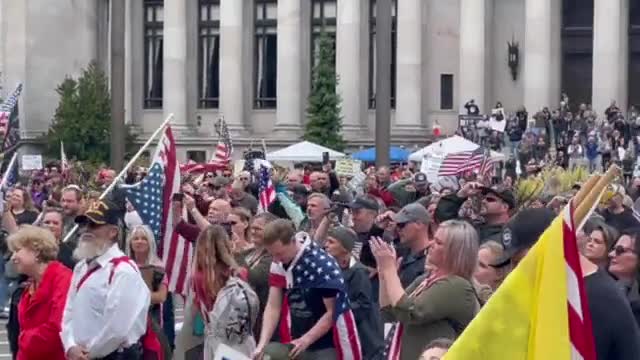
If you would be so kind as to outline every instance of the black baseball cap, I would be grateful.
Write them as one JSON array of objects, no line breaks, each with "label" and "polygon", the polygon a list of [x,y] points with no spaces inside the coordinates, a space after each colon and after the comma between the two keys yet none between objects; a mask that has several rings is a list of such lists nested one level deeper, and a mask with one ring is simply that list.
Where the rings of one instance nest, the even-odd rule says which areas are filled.
[{"label": "black baseball cap", "polygon": [[517,203],[514,195],[512,191],[508,189],[501,189],[497,188],[483,187],[482,190],[482,195],[493,194],[502,200],[508,205],[510,209],[516,208]]},{"label": "black baseball cap", "polygon": [[367,209],[377,211],[379,210],[379,205],[377,201],[373,197],[366,195],[362,195],[364,196],[359,196],[354,199],[349,206],[350,208],[354,210],[361,209]]},{"label": "black baseball cap", "polygon": [[76,216],[75,221],[78,225],[85,225],[89,224],[104,225],[108,224],[115,225],[119,225],[119,216],[120,212],[118,206],[107,200],[101,200],[96,202],[82,215]]},{"label": "black baseball cap", "polygon": [[501,242],[504,250],[503,256],[497,259],[491,266],[496,267],[501,267],[507,265],[515,254],[523,250],[531,248],[538,240],[544,232],[551,224],[557,215],[551,210],[547,208],[528,208],[517,213],[504,227],[501,236]]},{"label": "black baseball cap", "polygon": [[426,174],[419,172],[414,175],[413,180],[414,184],[418,186],[424,186],[428,185],[428,180]]}]

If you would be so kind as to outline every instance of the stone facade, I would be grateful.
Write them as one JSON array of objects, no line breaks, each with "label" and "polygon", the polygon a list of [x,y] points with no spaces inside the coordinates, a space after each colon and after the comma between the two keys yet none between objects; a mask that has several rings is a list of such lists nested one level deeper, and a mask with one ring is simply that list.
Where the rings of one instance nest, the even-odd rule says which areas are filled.
[{"label": "stone facade", "polygon": [[[557,104],[561,91],[563,51],[561,32],[563,6],[574,0],[396,0],[395,108],[392,112],[392,143],[411,147],[427,143],[433,123],[438,122],[447,134],[457,127],[457,114],[467,100],[474,98],[485,113],[499,100],[509,112],[524,104],[531,113],[543,106]],[[221,114],[228,122],[238,150],[265,137],[271,150],[299,140],[305,120],[306,99],[310,91],[312,14],[318,0],[277,0],[277,106],[267,109],[255,108],[255,0],[219,0],[219,107],[210,109],[199,108],[199,80],[198,65],[200,0],[163,0],[163,79],[162,108],[144,108],[145,10],[143,0],[125,0],[127,4],[126,55],[126,120],[144,136],[150,134],[170,112],[175,115],[180,157],[185,158],[188,151],[206,151],[206,159],[211,157],[214,143],[213,124]],[[0,65],[4,95],[20,80],[25,87],[21,101],[21,120],[25,139],[32,139],[47,130],[58,100],[54,89],[66,75],[76,76],[93,59],[109,70],[109,0],[0,0]],[[339,75],[345,136],[353,148],[373,144],[375,112],[369,105],[371,0],[323,0],[335,8],[336,70]],[[593,46],[592,104],[601,113],[612,98],[625,107],[628,97],[627,72],[629,61],[630,0],[591,0],[594,8],[591,30]],[[507,63],[507,42],[518,42],[520,57],[517,78],[513,79]],[[452,105],[444,109],[446,90],[441,87],[447,79],[452,81]]]}]

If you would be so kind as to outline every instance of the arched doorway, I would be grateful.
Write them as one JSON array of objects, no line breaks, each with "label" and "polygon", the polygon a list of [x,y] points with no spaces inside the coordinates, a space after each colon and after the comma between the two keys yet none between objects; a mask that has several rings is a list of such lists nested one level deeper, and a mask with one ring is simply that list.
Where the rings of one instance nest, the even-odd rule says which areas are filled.
[{"label": "arched doorway", "polygon": [[640,2],[636,1],[630,1],[629,34],[629,59],[628,84],[629,106],[633,105],[640,106]]},{"label": "arched doorway", "polygon": [[[562,91],[568,94],[573,110],[581,103],[591,103],[592,95],[593,42],[594,0],[563,0],[562,19]],[[604,109],[595,109],[600,112]]]}]

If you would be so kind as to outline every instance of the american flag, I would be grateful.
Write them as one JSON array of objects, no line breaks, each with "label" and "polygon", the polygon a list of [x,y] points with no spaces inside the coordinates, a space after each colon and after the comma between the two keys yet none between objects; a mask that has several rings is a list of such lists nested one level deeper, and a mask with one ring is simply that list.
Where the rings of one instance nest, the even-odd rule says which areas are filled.
[{"label": "american flag", "polygon": [[221,165],[228,165],[230,161],[233,150],[233,145],[230,136],[228,128],[224,118],[220,118],[216,126],[216,132],[218,133],[219,139],[218,143],[216,147],[214,155],[211,161],[213,163]]},{"label": "american flag", "polygon": [[66,177],[70,168],[69,165],[69,163],[66,154],[64,150],[64,145],[62,141],[61,140],[60,146],[61,144],[61,170],[64,177]]},{"label": "american flag", "polygon": [[291,331],[291,318],[288,291],[293,288],[304,289],[328,289],[337,290],[333,327],[332,331],[334,344],[339,360],[362,360],[361,348],[354,316],[350,308],[345,282],[336,260],[308,238],[300,247],[299,251],[286,271],[282,263],[272,262],[269,277],[269,285],[275,287],[283,289],[284,293],[282,304],[279,331],[280,329],[280,341],[284,343],[290,343],[293,339]]},{"label": "american flag", "polygon": [[487,156],[486,149],[482,147],[478,147],[478,149],[471,151],[466,151],[448,154],[446,156],[443,161],[438,172],[438,176],[455,176],[460,174],[478,169],[483,165]]},{"label": "american flag", "polygon": [[12,94],[4,102],[0,107],[0,133],[2,133],[4,137],[2,147],[2,152],[7,152],[11,150],[17,145],[20,140],[19,119],[18,102],[22,89],[22,84],[18,84],[18,85]]},{"label": "american flag", "polygon": [[276,191],[272,181],[269,169],[264,165],[260,165],[259,186],[259,203],[258,212],[267,212],[270,205],[275,201],[276,197]]},{"label": "american flag", "polygon": [[180,173],[176,155],[176,148],[171,128],[167,127],[159,142],[149,173],[140,183],[125,187],[127,191],[127,197],[139,214],[144,224],[151,228],[158,243],[159,254],[164,262],[169,284],[169,291],[185,295],[187,290],[186,281],[192,258],[192,244],[181,237],[174,230],[173,217],[171,203],[172,194],[179,192],[180,182]]}]

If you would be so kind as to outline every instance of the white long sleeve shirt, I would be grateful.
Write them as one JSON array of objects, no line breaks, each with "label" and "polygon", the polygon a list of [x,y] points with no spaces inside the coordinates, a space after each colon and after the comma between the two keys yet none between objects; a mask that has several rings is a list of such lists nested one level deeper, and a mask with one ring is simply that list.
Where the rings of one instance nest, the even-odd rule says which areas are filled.
[{"label": "white long sleeve shirt", "polygon": [[150,302],[150,293],[134,262],[120,263],[114,270],[112,279],[109,281],[113,269],[112,259],[125,256],[115,243],[108,251],[88,264],[86,260],[77,264],[74,270],[63,315],[61,337],[66,354],[71,347],[78,345],[85,347],[89,352],[89,358],[99,358],[136,343],[146,331],[148,310]]}]

